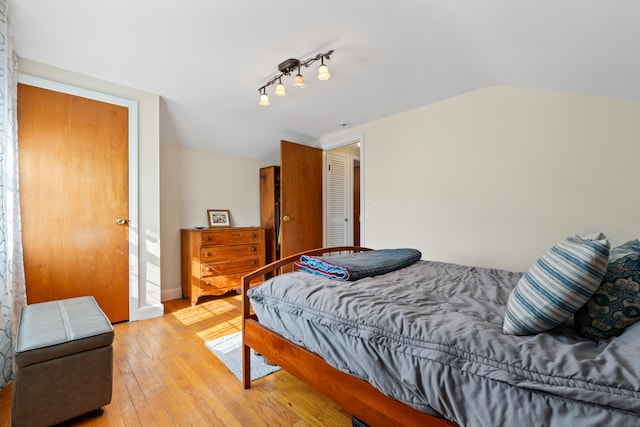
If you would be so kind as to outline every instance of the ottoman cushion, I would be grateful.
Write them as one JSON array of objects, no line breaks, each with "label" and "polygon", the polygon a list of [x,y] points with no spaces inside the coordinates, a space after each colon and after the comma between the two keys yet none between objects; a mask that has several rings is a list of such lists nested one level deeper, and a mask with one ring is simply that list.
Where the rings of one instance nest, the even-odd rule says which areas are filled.
[{"label": "ottoman cushion", "polygon": [[18,367],[24,367],[37,363],[97,348],[111,345],[114,338],[114,332],[109,320],[99,307],[93,297],[88,296],[28,305],[23,308],[19,326],[19,331],[15,349],[15,362]]}]

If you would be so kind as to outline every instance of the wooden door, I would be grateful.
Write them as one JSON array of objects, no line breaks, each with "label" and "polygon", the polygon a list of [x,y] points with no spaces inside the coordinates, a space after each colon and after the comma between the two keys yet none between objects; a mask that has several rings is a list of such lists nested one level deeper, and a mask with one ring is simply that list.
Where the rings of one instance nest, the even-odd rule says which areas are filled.
[{"label": "wooden door", "polygon": [[28,304],[92,294],[112,322],[129,320],[128,225],[117,224],[117,218],[128,218],[128,108],[27,85],[21,83],[18,88],[18,132],[22,227],[27,296]]},{"label": "wooden door", "polygon": [[322,167],[322,150],[307,146],[281,140],[281,167],[280,171],[281,185],[281,258],[304,250],[322,247],[323,240],[322,203],[323,180]]}]

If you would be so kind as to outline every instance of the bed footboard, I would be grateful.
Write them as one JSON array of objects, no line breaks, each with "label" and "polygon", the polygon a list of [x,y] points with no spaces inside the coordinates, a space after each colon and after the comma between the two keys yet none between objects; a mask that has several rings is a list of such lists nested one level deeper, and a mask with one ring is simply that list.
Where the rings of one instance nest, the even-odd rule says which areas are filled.
[{"label": "bed footboard", "polygon": [[318,392],[332,400],[346,411],[371,425],[398,426],[417,426],[450,427],[456,425],[448,421],[419,411],[385,395],[367,382],[348,375],[332,367],[317,355],[295,344],[278,334],[261,325],[251,311],[250,302],[246,294],[250,283],[255,278],[273,273],[297,260],[303,255],[316,255],[363,251],[371,249],[359,247],[347,246],[343,247],[321,248],[296,254],[265,266],[243,277],[242,281],[243,327],[243,362],[242,381],[245,389],[250,388],[250,354],[251,348],[312,387]]},{"label": "bed footboard", "polygon": [[251,305],[247,293],[252,280],[261,277],[266,278],[278,274],[282,271],[293,271],[294,268],[293,263],[298,260],[304,255],[321,255],[341,253],[349,253],[372,250],[368,248],[353,246],[342,246],[338,247],[320,248],[305,251],[291,255],[257,269],[241,278],[242,309],[242,328],[243,340],[242,363],[242,381],[245,389],[250,387],[250,348],[256,348],[245,341],[246,334],[245,329],[247,319],[251,319],[255,320],[255,316],[251,312]]}]

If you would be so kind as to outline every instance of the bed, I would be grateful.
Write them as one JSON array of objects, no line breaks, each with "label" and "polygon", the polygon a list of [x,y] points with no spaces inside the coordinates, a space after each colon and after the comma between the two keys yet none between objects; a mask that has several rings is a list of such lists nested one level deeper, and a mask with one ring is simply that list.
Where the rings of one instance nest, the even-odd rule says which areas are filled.
[{"label": "bed", "polygon": [[629,326],[620,336],[598,341],[585,338],[577,334],[570,320],[548,331],[529,335],[505,335],[503,328],[506,308],[513,290],[523,278],[523,273],[422,260],[388,273],[346,282],[299,271],[276,275],[259,286],[249,288],[250,280],[284,270],[305,256],[354,253],[369,249],[354,247],[316,249],[291,256],[254,271],[243,278],[243,386],[250,388],[250,350],[254,350],[333,400],[346,411],[369,425],[436,426],[467,425],[576,425],[640,425],[640,323]]}]

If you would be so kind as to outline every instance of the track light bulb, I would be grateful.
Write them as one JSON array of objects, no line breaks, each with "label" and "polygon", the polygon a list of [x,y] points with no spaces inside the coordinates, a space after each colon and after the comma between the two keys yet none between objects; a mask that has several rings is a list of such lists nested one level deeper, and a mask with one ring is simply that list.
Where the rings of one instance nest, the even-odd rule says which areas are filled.
[{"label": "track light bulb", "polygon": [[300,72],[295,76],[294,87],[300,89],[305,87],[304,79]]},{"label": "track light bulb", "polygon": [[286,96],[286,91],[284,85],[283,85],[280,80],[276,87],[274,94],[277,96]]},{"label": "track light bulb", "polygon": [[328,67],[323,63],[322,63],[319,68],[318,72],[318,76],[317,76],[319,80],[327,80],[332,76],[329,72]]},{"label": "track light bulb", "polygon": [[270,106],[270,103],[269,98],[265,90],[260,96],[259,106],[266,107]]}]

